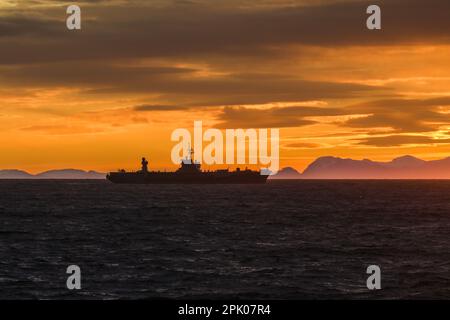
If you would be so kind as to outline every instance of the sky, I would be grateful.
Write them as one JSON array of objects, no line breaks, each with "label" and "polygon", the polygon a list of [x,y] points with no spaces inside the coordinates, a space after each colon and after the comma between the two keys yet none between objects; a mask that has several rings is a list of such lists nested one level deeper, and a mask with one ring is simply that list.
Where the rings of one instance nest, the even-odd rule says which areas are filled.
[{"label": "sky", "polygon": [[[192,129],[194,120],[202,120],[205,128],[280,128],[280,167],[290,166],[302,170],[317,157],[328,156],[385,161],[408,154],[428,160],[450,157],[450,2],[446,0],[391,0],[387,1],[343,0],[151,0],[98,0],[69,2],[52,0],[0,0],[0,169],[22,169],[34,173],[52,169],[72,168],[103,171],[138,168],[142,156],[149,157],[150,169],[173,169],[169,154],[175,143],[170,138],[172,131],[178,128]],[[74,2],[80,6],[82,15],[82,31],[69,31],[66,27],[66,7]],[[366,29],[366,7],[377,3],[382,9],[382,31]]]}]

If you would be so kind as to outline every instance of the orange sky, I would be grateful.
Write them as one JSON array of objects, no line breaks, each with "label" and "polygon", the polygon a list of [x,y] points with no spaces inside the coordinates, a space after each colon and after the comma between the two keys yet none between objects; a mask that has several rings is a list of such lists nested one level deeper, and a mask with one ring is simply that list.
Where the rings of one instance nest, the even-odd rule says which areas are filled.
[{"label": "orange sky", "polygon": [[311,1],[307,0],[251,1],[241,0],[157,1],[121,0],[89,2],[77,1],[82,9],[82,31],[68,31],[65,26],[65,2],[49,0],[0,0],[0,169],[18,168],[34,173],[50,169],[71,168],[105,171],[121,168],[137,169],[140,156],[148,156],[153,169],[172,168],[170,152],[175,143],[170,141],[171,132],[179,127],[192,128],[194,120],[202,120],[205,126],[224,128],[280,128],[281,141],[280,158],[281,167],[292,166],[300,170],[319,156],[330,155],[357,159],[388,160],[408,153],[426,160],[450,157],[450,3],[446,0],[395,0],[382,2],[382,31],[368,31],[365,26],[365,9],[371,1]]}]

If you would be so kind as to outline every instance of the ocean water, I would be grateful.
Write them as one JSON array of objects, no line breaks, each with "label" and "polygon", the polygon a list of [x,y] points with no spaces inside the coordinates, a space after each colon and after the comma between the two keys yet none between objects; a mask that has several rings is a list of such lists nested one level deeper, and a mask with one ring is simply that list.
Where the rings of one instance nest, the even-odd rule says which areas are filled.
[{"label": "ocean water", "polygon": [[[105,181],[6,181],[0,181],[0,299],[110,299],[196,298],[301,299],[427,299],[450,298],[450,181],[273,181],[263,185],[191,185],[187,186],[165,185],[115,185]],[[66,287],[66,267],[72,264],[80,265],[82,290],[70,292]],[[381,290],[369,291],[366,286],[366,268],[373,263],[381,268]]]}]

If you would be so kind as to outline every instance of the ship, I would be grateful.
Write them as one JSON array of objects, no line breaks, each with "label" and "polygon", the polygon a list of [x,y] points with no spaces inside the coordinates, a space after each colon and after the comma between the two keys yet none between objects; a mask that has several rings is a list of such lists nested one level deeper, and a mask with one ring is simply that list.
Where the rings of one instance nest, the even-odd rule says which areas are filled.
[{"label": "ship", "polygon": [[148,171],[148,161],[142,157],[141,170],[134,172],[127,172],[123,169],[116,172],[107,173],[107,179],[113,183],[126,184],[262,184],[266,183],[268,176],[259,171],[251,170],[247,168],[243,170],[237,168],[234,172],[227,169],[211,171],[202,171],[200,163],[194,160],[192,148],[189,156],[181,160],[179,169],[171,172],[153,171]]}]

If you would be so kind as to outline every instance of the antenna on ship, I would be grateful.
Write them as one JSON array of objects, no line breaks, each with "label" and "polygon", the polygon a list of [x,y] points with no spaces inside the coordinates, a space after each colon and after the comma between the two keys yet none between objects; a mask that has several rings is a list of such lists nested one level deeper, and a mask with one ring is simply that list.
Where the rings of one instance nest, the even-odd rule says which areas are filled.
[{"label": "antenna on ship", "polygon": [[193,147],[192,149],[190,143],[188,146],[188,155],[186,155],[185,159],[187,162],[185,163],[192,164],[193,164],[193,156],[194,152]]},{"label": "antenna on ship", "polygon": [[192,148],[190,148],[190,155],[191,163],[194,164],[194,149]]}]

